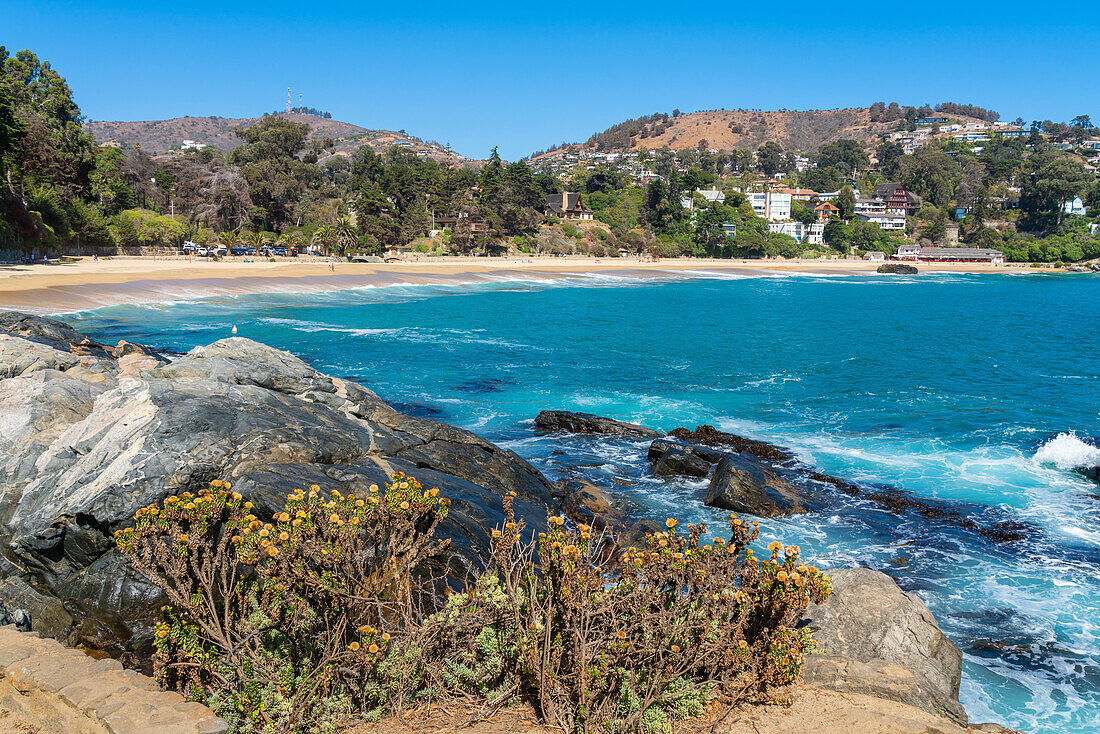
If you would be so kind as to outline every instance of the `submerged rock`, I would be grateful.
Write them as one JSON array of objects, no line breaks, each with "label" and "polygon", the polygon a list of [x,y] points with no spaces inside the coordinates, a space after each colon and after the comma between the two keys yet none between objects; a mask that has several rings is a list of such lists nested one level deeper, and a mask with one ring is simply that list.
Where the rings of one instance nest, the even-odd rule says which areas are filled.
[{"label": "submerged rock", "polygon": [[915,266],[896,262],[889,262],[881,264],[878,268],[876,272],[882,274],[918,274],[918,270]]},{"label": "submerged rock", "polygon": [[634,424],[585,413],[565,411],[541,411],[535,419],[536,426],[545,430],[558,430],[574,433],[584,433],[605,434],[637,438],[655,438],[661,435],[659,432]]},{"label": "submerged rock", "polygon": [[751,457],[737,454],[727,456],[719,463],[711,479],[704,505],[766,517],[775,517],[803,513],[809,510],[808,504],[800,490],[779,475],[772,469]]},{"label": "submerged rock", "polygon": [[889,576],[867,568],[828,570],[834,591],[825,604],[809,608],[802,624],[812,630],[820,654],[807,656],[802,675],[807,683],[829,689],[859,693],[901,702],[953,720],[965,726],[968,716],[958,700],[961,678],[962,653],[942,632],[928,607],[916,596],[903,592]]},{"label": "submerged rock", "polygon": [[364,492],[371,483],[383,484],[393,472],[403,471],[452,499],[452,507],[438,534],[451,540],[451,568],[476,566],[490,529],[504,522],[501,500],[505,492],[516,491],[515,509],[532,532],[542,528],[553,497],[550,483],[524,459],[470,432],[425,418],[402,414],[359,384],[321,374],[290,354],[247,339],[232,338],[194,349],[171,364],[136,344],[109,349],[58,322],[7,312],[0,314],[0,498],[0,529],[11,535],[11,552],[60,599],[89,600],[94,608],[117,615],[127,626],[156,605],[156,593],[117,556],[110,533],[128,524],[137,509],[183,491],[197,491],[213,479],[227,479],[266,516],[282,508],[288,492],[314,484],[328,490]]}]

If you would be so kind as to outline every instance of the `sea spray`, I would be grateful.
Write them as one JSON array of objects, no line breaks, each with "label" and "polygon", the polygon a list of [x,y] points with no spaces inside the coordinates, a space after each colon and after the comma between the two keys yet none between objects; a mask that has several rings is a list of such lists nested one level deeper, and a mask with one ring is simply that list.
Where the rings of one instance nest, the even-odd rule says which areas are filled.
[{"label": "sea spray", "polygon": [[1074,431],[1066,433],[1060,433],[1042,445],[1035,454],[1035,460],[1042,464],[1052,464],[1062,470],[1069,470],[1100,465],[1100,449],[1078,437]]}]

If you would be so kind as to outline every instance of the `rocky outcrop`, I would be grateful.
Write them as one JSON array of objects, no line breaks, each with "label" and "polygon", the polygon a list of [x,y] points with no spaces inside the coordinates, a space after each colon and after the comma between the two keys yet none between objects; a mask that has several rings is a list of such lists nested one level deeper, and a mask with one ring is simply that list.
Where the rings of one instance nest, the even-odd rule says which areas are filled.
[{"label": "rocky outcrop", "polygon": [[704,504],[709,506],[766,517],[774,517],[807,512],[810,508],[808,501],[800,490],[769,467],[752,457],[738,454],[730,454],[723,458],[712,476]]},{"label": "rocky outcrop", "polygon": [[1094,481],[1100,482],[1100,465],[1096,465],[1092,466],[1085,466],[1076,468],[1075,471],[1085,477]]},{"label": "rocky outcrop", "polygon": [[918,597],[903,592],[889,576],[867,568],[828,570],[834,591],[825,604],[808,608],[804,625],[813,631],[819,654],[808,656],[803,669],[803,679],[809,684],[833,690],[863,694],[900,702],[950,719],[965,726],[968,716],[958,700],[961,677],[962,651],[943,635],[931,612]]},{"label": "rocky outcrop", "polygon": [[746,438],[738,435],[720,431],[709,425],[701,425],[692,430],[685,428],[677,428],[668,435],[690,444],[700,444],[713,447],[722,446],[739,453],[746,453],[764,460],[774,462],[783,462],[793,458],[792,454],[786,450],[771,444]]},{"label": "rocky outcrop", "polygon": [[41,591],[107,613],[114,629],[157,607],[157,591],[130,572],[113,549],[111,532],[126,525],[138,508],[184,491],[196,491],[214,478],[229,480],[266,515],[282,508],[287,492],[310,485],[359,492],[401,470],[442,491],[453,503],[439,533],[452,540],[450,561],[462,567],[477,563],[476,547],[484,547],[488,530],[503,522],[501,496],[516,491],[515,509],[533,532],[542,526],[553,493],[546,479],[524,459],[467,431],[431,420],[402,414],[359,384],[321,374],[290,354],[238,337],[196,348],[170,364],[154,352],[131,344],[109,349],[58,322],[8,312],[0,315],[0,410],[0,520],[18,562],[42,582]]},{"label": "rocky outcrop", "polygon": [[915,266],[896,262],[888,262],[882,264],[878,267],[876,272],[882,274],[904,274],[909,275],[918,273],[918,270]]},{"label": "rocky outcrop", "polygon": [[11,626],[0,629],[0,708],[15,712],[24,723],[24,731],[56,732],[70,734],[222,734],[227,731],[226,723],[201,704],[185,701],[181,694],[162,691],[156,681],[131,670],[124,670],[118,661],[111,659],[96,660],[76,650],[64,648],[55,641],[20,632]]},{"label": "rocky outcrop", "polygon": [[540,428],[546,430],[558,430],[573,433],[581,433],[604,434],[634,438],[655,438],[661,435],[659,432],[634,424],[585,413],[565,411],[541,411],[535,419],[535,424]]},{"label": "rocky outcrop", "polygon": [[590,525],[598,529],[618,525],[620,520],[604,491],[590,482],[578,478],[562,481],[556,491],[562,513],[575,522]]}]

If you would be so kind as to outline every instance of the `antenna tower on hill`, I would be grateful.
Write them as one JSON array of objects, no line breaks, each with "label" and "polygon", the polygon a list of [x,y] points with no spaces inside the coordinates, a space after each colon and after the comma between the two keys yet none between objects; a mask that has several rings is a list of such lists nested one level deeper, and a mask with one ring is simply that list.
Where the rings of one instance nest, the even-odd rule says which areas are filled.
[{"label": "antenna tower on hill", "polygon": [[300,113],[303,109],[302,104],[302,95],[300,92],[299,97],[299,109]]},{"label": "antenna tower on hill", "polygon": [[288,114],[291,110],[291,88],[287,88],[287,94],[286,111]]}]

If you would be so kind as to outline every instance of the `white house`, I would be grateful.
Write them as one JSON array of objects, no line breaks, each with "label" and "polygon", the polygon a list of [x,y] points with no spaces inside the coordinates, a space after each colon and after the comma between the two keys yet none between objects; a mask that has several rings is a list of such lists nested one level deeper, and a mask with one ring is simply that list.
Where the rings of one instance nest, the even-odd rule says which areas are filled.
[{"label": "white house", "polygon": [[188,150],[190,149],[201,150],[209,146],[204,143],[197,142],[193,140],[186,139],[182,141],[181,150]]},{"label": "white house", "polygon": [[1073,200],[1064,202],[1063,205],[1063,213],[1083,216],[1086,215],[1088,210],[1080,196],[1076,196]]},{"label": "white house", "polygon": [[757,216],[774,222],[789,220],[791,215],[792,197],[791,193],[769,192],[751,192],[746,195]]},{"label": "white house", "polygon": [[791,237],[800,243],[811,245],[823,245],[823,238],[824,222],[814,222],[808,225],[798,221],[785,221],[783,222],[773,222],[769,224],[769,230],[774,233],[783,234]]},{"label": "white house", "polygon": [[881,229],[885,231],[904,231],[906,226],[906,216],[902,214],[883,212],[874,214],[866,214],[856,213],[855,218],[871,223],[878,224]]},{"label": "white house", "polygon": [[699,195],[703,197],[708,204],[723,203],[725,199],[724,192],[717,190],[702,190],[696,189],[690,197],[687,196],[681,197],[681,203],[683,207],[689,210],[693,210],[694,206],[694,195]]}]

